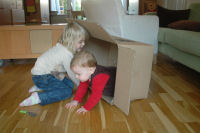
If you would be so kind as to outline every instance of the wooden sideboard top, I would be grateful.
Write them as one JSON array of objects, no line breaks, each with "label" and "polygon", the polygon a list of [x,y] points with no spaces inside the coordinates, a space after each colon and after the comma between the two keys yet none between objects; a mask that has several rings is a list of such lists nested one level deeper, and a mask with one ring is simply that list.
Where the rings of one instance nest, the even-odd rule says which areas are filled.
[{"label": "wooden sideboard top", "polygon": [[0,31],[5,30],[28,30],[43,29],[55,29],[60,30],[58,29],[63,29],[66,24],[65,23],[63,24],[48,24],[34,25],[1,25],[0,27]]}]

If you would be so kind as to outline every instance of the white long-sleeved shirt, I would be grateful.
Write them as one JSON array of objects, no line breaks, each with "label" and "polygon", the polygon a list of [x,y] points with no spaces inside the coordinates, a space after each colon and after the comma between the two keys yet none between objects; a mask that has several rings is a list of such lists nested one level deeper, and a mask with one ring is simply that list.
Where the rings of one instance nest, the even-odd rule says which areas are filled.
[{"label": "white long-sleeved shirt", "polygon": [[68,75],[73,82],[78,86],[79,82],[75,77],[74,73],[71,71],[70,66],[71,59],[73,58],[73,54],[65,47],[61,44],[57,43],[56,46],[53,47],[48,50],[39,57],[38,57],[36,62],[34,66],[31,71],[32,75],[38,75],[51,74],[52,71],[65,72],[67,72]]}]

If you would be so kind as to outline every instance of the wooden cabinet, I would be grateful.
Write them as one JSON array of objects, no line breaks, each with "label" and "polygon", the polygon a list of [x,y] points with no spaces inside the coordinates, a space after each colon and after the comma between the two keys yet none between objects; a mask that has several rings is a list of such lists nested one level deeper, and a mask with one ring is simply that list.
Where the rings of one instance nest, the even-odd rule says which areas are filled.
[{"label": "wooden cabinet", "polygon": [[15,31],[15,30],[13,31],[0,31],[0,54],[1,56],[5,55],[3,56],[10,55],[24,55],[30,53],[30,49],[28,44],[29,36],[28,31],[23,31],[25,30],[19,31]]},{"label": "wooden cabinet", "polygon": [[21,26],[12,25],[8,26],[0,26],[0,59],[8,59],[27,58],[35,58],[39,56],[40,54],[44,52],[49,48],[56,44],[56,43],[58,39],[62,33],[64,26],[65,25],[47,25],[27,26],[25,25]]}]

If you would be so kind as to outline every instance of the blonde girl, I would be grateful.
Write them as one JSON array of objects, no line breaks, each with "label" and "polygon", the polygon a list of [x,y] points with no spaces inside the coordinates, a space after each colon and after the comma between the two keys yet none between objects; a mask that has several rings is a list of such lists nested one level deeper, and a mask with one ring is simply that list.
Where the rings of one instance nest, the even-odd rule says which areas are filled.
[{"label": "blonde girl", "polygon": [[[22,102],[21,101],[20,106],[29,106],[37,104],[44,105],[52,103],[66,99],[72,96],[72,90],[74,86],[73,82],[74,83],[78,86],[79,82],[75,77],[73,73],[70,68],[70,63],[75,53],[81,51],[82,49],[85,44],[85,39],[87,35],[86,31],[83,27],[76,23],[70,23],[65,26],[65,27],[61,36],[56,45],[48,50],[39,57],[38,57],[36,62],[34,66],[31,71],[32,77],[32,78],[34,85],[33,87],[29,89],[29,93],[31,93],[31,96],[26,99]],[[63,72],[66,72],[70,79],[67,78]]]}]

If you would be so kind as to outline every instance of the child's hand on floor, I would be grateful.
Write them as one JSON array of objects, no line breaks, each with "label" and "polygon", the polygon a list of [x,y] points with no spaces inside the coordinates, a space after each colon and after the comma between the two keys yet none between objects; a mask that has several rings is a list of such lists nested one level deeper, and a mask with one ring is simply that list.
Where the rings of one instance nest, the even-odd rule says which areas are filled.
[{"label": "child's hand on floor", "polygon": [[65,107],[68,109],[70,109],[77,106],[78,105],[78,101],[74,100],[70,101],[72,102],[66,104]]},{"label": "child's hand on floor", "polygon": [[78,114],[82,113],[84,114],[89,111],[87,110],[83,107],[82,107],[80,108],[76,111]]}]

